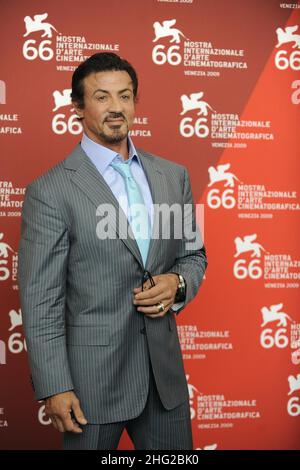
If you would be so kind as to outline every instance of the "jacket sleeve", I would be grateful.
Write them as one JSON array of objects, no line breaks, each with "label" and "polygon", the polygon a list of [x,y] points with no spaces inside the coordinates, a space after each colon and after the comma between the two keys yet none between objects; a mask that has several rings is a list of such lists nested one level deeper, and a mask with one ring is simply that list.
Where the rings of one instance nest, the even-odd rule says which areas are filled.
[{"label": "jacket sleeve", "polygon": [[196,295],[202,282],[207,265],[206,250],[203,243],[200,230],[196,221],[195,208],[188,171],[184,168],[183,203],[183,216],[182,237],[179,250],[174,265],[166,272],[176,272],[182,275],[186,282],[186,298],[182,304],[174,304],[174,313],[179,314],[185,307]]},{"label": "jacket sleeve", "polygon": [[42,185],[37,180],[27,187],[22,211],[21,238],[19,246],[18,280],[23,323],[35,396],[39,400],[58,393],[73,389],[73,385],[68,363],[65,332],[65,309],[66,275],[69,247],[68,230],[54,201],[46,192]]}]

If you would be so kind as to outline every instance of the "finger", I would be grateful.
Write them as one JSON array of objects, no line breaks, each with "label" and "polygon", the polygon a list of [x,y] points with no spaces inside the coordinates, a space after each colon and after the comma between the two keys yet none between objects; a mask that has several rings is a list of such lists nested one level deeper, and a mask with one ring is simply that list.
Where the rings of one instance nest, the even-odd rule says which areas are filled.
[{"label": "finger", "polygon": [[78,423],[75,419],[72,418],[72,423],[73,421],[74,426],[80,428],[80,427]]},{"label": "finger", "polygon": [[152,281],[149,280],[151,279],[148,279],[140,286],[133,289],[133,291],[135,295],[142,292],[146,290],[153,289],[154,285],[155,287],[160,278],[160,275],[154,275],[156,276],[152,276]]},{"label": "finger", "polygon": [[145,316],[153,318],[162,317],[166,315],[166,314],[172,306],[173,304],[173,302],[172,301],[167,304],[164,301],[165,309],[161,312],[160,312],[157,314],[146,314],[145,312]]},{"label": "finger", "polygon": [[162,294],[166,289],[167,287],[164,282],[159,284],[157,284],[153,287],[152,288],[139,293],[135,294],[134,299],[137,300],[145,299],[149,299]]},{"label": "finger", "polygon": [[71,417],[68,419],[64,419],[62,423],[65,431],[76,433],[81,433],[83,432],[78,423],[76,423],[76,421],[71,419]]},{"label": "finger", "polygon": [[71,418],[70,412],[65,412],[58,415],[60,416],[56,415],[56,419],[57,421],[62,423],[63,429],[65,431],[72,432],[76,432],[78,427],[79,426],[75,427],[73,422]]},{"label": "finger", "polygon": [[73,404],[72,405],[72,409],[74,413],[76,419],[79,424],[86,425],[87,423],[87,421],[81,408],[80,407],[79,400],[74,400]]},{"label": "finger", "polygon": [[159,306],[157,305],[148,306],[138,307],[137,310],[143,313],[148,314],[152,314],[156,316],[164,316],[164,315],[169,309],[171,305],[171,302],[164,301],[161,303],[163,303],[165,307],[163,311],[161,313],[159,310]]},{"label": "finger", "polygon": [[73,419],[72,420],[74,426],[72,432],[77,433],[82,433],[83,431],[78,423]]},{"label": "finger", "polygon": [[171,291],[169,295],[168,296],[165,292],[161,294],[162,295],[152,297],[148,299],[146,299],[134,300],[134,305],[139,306],[151,306],[155,305],[160,302],[163,302],[165,305],[167,301],[168,302],[170,302],[172,300],[172,296]]},{"label": "finger", "polygon": [[141,292],[142,291],[142,287],[137,287],[133,289],[133,291],[135,294]]},{"label": "finger", "polygon": [[72,408],[75,420],[80,424],[85,425],[86,425],[88,421],[87,421],[81,408],[79,402],[79,400],[77,400],[72,404]]},{"label": "finger", "polygon": [[142,290],[147,290],[151,288],[151,284],[149,280],[145,281],[145,282],[141,288],[141,286],[133,289],[133,291],[135,294],[144,291]]},{"label": "finger", "polygon": [[165,313],[161,312],[162,313],[151,315],[153,314],[145,314],[145,316],[153,318],[157,318],[165,316]]},{"label": "finger", "polygon": [[157,313],[159,314],[146,314],[144,315],[148,317],[155,318],[162,317],[166,315],[170,307],[168,307],[162,312]]},{"label": "finger", "polygon": [[56,416],[54,419],[56,426],[55,426],[58,431],[62,433],[66,431],[65,430],[62,422],[59,417]]}]

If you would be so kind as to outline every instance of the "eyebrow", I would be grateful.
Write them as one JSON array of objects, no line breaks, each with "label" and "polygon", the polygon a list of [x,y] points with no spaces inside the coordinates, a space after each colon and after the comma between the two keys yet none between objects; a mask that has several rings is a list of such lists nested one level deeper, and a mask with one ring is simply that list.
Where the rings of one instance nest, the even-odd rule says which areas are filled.
[{"label": "eyebrow", "polygon": [[[98,89],[94,91],[93,94],[93,95],[98,92],[101,92],[109,94],[109,91],[102,89]],[[122,93],[126,91],[128,91],[132,92],[132,90],[128,88],[126,88],[124,89],[119,91],[118,93]]]}]

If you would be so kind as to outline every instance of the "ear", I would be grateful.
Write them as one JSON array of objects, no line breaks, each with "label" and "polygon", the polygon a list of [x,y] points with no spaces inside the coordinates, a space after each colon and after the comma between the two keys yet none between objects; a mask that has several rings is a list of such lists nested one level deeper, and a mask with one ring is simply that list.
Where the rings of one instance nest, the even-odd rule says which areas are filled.
[{"label": "ear", "polygon": [[84,116],[84,109],[80,107],[78,103],[74,101],[72,101],[72,105],[78,117],[78,118],[82,119]]}]

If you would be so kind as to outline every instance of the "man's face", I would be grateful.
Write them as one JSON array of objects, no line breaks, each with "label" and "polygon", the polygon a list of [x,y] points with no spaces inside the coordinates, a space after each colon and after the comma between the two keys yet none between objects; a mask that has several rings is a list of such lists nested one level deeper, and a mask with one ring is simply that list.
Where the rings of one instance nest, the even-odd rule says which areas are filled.
[{"label": "man's face", "polygon": [[85,133],[93,140],[101,144],[101,145],[118,143],[127,138],[128,132],[132,126],[134,117],[135,107],[132,82],[129,74],[125,71],[107,71],[92,73],[84,79],[84,108],[80,109],[74,104],[78,115],[83,118],[82,122]]}]

